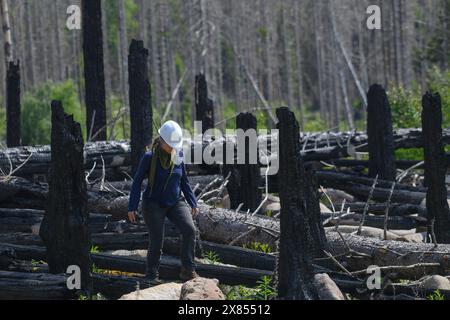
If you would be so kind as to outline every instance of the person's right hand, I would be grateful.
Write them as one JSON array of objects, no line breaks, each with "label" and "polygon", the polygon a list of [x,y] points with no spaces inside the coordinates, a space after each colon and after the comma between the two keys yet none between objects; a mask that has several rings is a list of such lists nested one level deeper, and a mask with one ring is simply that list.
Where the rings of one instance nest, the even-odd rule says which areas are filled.
[{"label": "person's right hand", "polygon": [[128,218],[131,223],[136,223],[136,215],[137,217],[136,211],[132,211],[128,212]]}]

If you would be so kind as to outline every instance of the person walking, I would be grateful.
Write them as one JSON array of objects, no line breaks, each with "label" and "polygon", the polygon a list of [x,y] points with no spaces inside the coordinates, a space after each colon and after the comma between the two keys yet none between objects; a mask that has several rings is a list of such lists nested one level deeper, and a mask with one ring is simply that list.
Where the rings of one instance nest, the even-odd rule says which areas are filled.
[{"label": "person walking", "polygon": [[[141,195],[141,189],[144,178],[148,176],[148,183],[142,197],[142,213],[149,232],[149,243],[147,257],[146,277],[151,284],[162,283],[159,279],[159,268],[164,238],[164,222],[166,217],[177,226],[182,235],[181,256],[182,265],[179,276],[182,281],[187,281],[197,277],[194,260],[195,254],[195,239],[196,229],[193,221],[199,213],[197,200],[188,180],[183,158],[182,145],[182,129],[175,121],[166,121],[159,130],[159,135],[154,141],[150,151],[144,154],[134,177],[129,198],[128,213],[128,218],[132,224],[136,222],[137,211]],[[185,201],[181,194],[184,195]]]}]

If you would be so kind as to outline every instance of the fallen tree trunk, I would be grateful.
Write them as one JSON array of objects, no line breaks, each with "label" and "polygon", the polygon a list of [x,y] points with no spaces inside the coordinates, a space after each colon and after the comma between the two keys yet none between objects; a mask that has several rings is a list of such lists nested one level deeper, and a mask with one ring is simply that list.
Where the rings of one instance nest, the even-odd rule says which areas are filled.
[{"label": "fallen tree trunk", "polygon": [[[219,266],[215,265],[197,264],[196,270],[200,276],[208,278],[217,278],[221,283],[231,285],[240,285],[255,286],[260,279],[264,276],[271,276],[272,272],[268,271],[246,268]],[[126,257],[102,253],[91,254],[93,263],[100,269],[117,270],[127,272],[145,274],[146,263],[146,259],[138,257]],[[46,251],[44,247],[30,246],[24,246],[8,244],[0,244],[0,255],[8,256],[23,260],[46,260]],[[164,256],[161,258],[160,275],[162,279],[178,279],[181,265],[180,260]]]},{"label": "fallen tree trunk", "polygon": [[[76,292],[68,290],[66,283],[68,275],[62,274],[57,276],[48,274],[48,265],[37,265],[28,261],[10,259],[10,265],[4,265],[0,264],[0,269],[7,277],[0,276],[0,290],[7,290],[0,293],[0,299],[40,300],[67,299],[77,299]],[[137,288],[141,289],[145,289],[149,287],[149,283],[143,277],[118,275],[112,275],[97,273],[92,273],[93,287],[93,294],[100,293],[108,299],[118,299],[123,295],[137,290]],[[40,292],[36,288],[32,288],[30,293],[31,280],[43,286],[44,290]],[[4,278],[11,281],[10,286],[5,286],[7,283]],[[10,292],[11,286],[13,291],[13,297],[6,296],[12,292]],[[64,284],[66,290],[62,289]],[[52,293],[51,290],[57,290]],[[51,284],[56,281],[57,283]]]},{"label": "fallen tree trunk", "polygon": [[[253,242],[260,242],[275,247],[275,239],[279,233],[279,220],[264,216],[253,216],[235,212],[235,211],[218,208],[215,208],[199,203],[200,213],[197,219],[201,237],[204,240],[217,243],[228,244],[232,242],[238,246]],[[249,233],[249,230],[256,225],[256,231]],[[242,237],[243,233],[247,235]]]},{"label": "fallen tree trunk", "polygon": [[[412,279],[416,280],[420,279],[425,275],[433,275],[440,274],[444,271],[439,263],[419,263],[409,266],[390,266],[380,267],[380,271],[382,276],[389,277],[389,279]],[[367,269],[354,272],[352,272],[353,275],[358,276],[367,277],[368,275]]]},{"label": "fallen tree trunk", "polygon": [[[316,147],[318,148],[328,146],[344,145],[348,142],[357,147],[357,151],[362,152],[368,152],[368,138],[366,132],[341,132],[337,133],[331,132],[325,133],[321,132],[319,133],[302,133],[301,143],[306,149],[310,149]],[[395,148],[398,149],[423,148],[422,129],[398,129],[393,132]],[[443,133],[444,135],[443,140],[444,144],[450,144],[450,129],[445,129]]]},{"label": "fallen tree trunk", "polygon": [[[204,253],[213,252],[218,256],[220,263],[229,264],[245,268],[249,268],[272,271],[275,269],[275,255],[267,254],[253,250],[239,247],[220,244],[206,241],[202,241],[201,245]],[[181,242],[179,238],[165,238],[163,251],[168,254],[178,256],[181,246]]]},{"label": "fallen tree trunk", "polygon": [[[339,167],[357,167],[368,168],[369,164],[369,160],[363,160],[343,159],[333,160],[333,165]],[[417,169],[424,169],[424,165],[422,161],[408,160],[398,160],[394,163],[396,163],[396,167],[403,170],[408,169],[414,166]],[[446,157],[445,162],[448,168],[450,169],[450,154],[446,154]]]},{"label": "fallen tree trunk", "polygon": [[[44,146],[26,146],[6,149],[0,152],[0,167],[4,169],[9,168],[10,160],[14,169],[27,159],[26,164],[17,171],[16,174],[46,174],[50,164],[51,158],[51,148],[49,144]],[[99,141],[85,144],[84,150],[85,158],[85,168],[91,169],[94,165],[101,166],[104,161],[106,167],[130,166],[130,157],[131,151],[129,141]]]},{"label": "fallen tree trunk", "polygon": [[138,288],[142,290],[143,289],[149,288],[148,282],[144,279],[140,277],[134,276],[110,275],[94,273],[92,275],[94,293],[100,293],[109,299],[113,299],[115,300],[126,294],[136,291]]},{"label": "fallen tree trunk", "polygon": [[[198,223],[203,240],[220,243],[228,244],[244,233],[248,232],[254,225],[259,226],[258,232],[250,233],[247,237],[243,237],[241,243],[256,242],[274,244],[279,232],[279,223],[276,219],[260,216],[248,217],[244,214],[236,213],[233,211],[215,208],[200,204],[200,209],[201,213],[198,219]],[[392,241],[385,241],[348,235],[344,235],[347,245],[356,251],[362,252],[369,255],[369,259],[363,258],[350,260],[353,270],[361,270],[368,266],[373,264],[381,266],[398,265],[412,265],[418,262],[431,262],[445,263],[446,259],[450,260],[450,246],[440,245],[434,250],[433,245],[425,244],[415,244]],[[338,255],[346,252],[347,247],[337,233],[327,233],[328,242],[331,247],[329,252],[334,255]],[[42,256],[31,256],[36,251],[31,251],[25,259],[29,259],[42,260]],[[400,258],[386,249],[382,248],[387,246],[394,251],[406,256]],[[427,250],[429,253],[424,254]]]},{"label": "fallen tree trunk", "polygon": [[[450,274],[450,245],[440,244],[435,247],[434,245],[422,243],[413,243],[393,241],[386,241],[373,238],[368,238],[347,234],[342,234],[342,238],[337,232],[327,232],[328,249],[334,256],[338,256],[353,270],[362,270],[372,265],[381,266],[409,266],[419,263],[439,263],[441,266],[441,274]],[[353,255],[348,252],[349,248],[354,253]],[[354,252],[360,253],[359,255]]]},{"label": "fallen tree trunk", "polygon": [[[363,201],[367,201],[369,195],[371,191],[372,187],[360,184],[355,183],[351,181],[347,181],[346,183],[341,183],[329,181],[325,183],[319,180],[320,183],[325,187],[337,189],[345,192],[349,194],[354,196]],[[422,192],[418,192],[403,190],[393,190],[391,201],[395,203],[410,204],[419,205],[426,197],[426,193]],[[387,188],[382,188],[376,187],[372,195],[372,200],[379,202],[386,202],[388,201],[391,190]]]},{"label": "fallen tree trunk", "polygon": [[[348,142],[359,152],[367,152],[367,134],[360,132],[344,132],[342,133],[303,133],[300,139],[302,146],[304,161],[311,161],[337,159],[350,155],[346,146]],[[27,159],[27,163],[18,170],[15,174],[21,176],[27,176],[35,174],[46,174],[48,170],[51,157],[50,154],[50,145],[44,146],[28,146],[6,149],[0,152],[0,167],[7,170],[10,166],[10,159],[13,168],[17,168],[21,164]],[[104,162],[106,168],[130,167],[131,163],[131,150],[129,141],[99,141],[95,142],[86,143],[84,150],[85,154],[85,169],[90,169],[94,167],[101,168]],[[394,143],[396,149],[422,148],[423,146],[421,129],[400,129],[394,132]],[[450,129],[443,129],[443,145],[450,145]],[[192,150],[199,147],[203,150],[208,146],[208,142],[199,143],[194,141],[190,141]],[[227,140],[235,140],[235,136],[227,136]],[[268,136],[260,136],[259,139],[268,139]],[[197,165],[191,167],[198,171]],[[270,147],[270,143],[266,144]],[[190,166],[188,163],[188,171]]]},{"label": "fallen tree trunk", "polygon": [[54,300],[73,299],[76,297],[74,292],[70,291],[67,287],[67,277],[63,275],[56,275],[44,273],[28,273],[22,272],[0,271],[0,300]]},{"label": "fallen tree trunk", "polygon": [[[335,171],[317,171],[316,174],[319,184],[326,188],[331,188],[344,191],[365,201],[367,200],[371,187],[375,180],[364,176],[334,172]],[[422,187],[414,187],[406,185],[397,184],[391,200],[393,202],[409,204],[420,204],[426,196],[427,189]],[[378,180],[375,192],[374,191],[373,199],[380,202],[387,202],[388,197],[392,186],[392,182],[382,180]],[[278,192],[278,175],[273,176],[269,176],[269,192],[274,193]]]},{"label": "fallen tree trunk", "polygon": [[[29,233],[38,230],[44,215],[44,210],[26,209],[14,209],[0,208],[0,233],[13,232],[25,232]],[[108,222],[112,222],[112,218],[110,215],[100,214],[95,214],[91,213],[89,216],[89,227],[91,232],[100,232],[104,229]]]},{"label": "fallen tree trunk", "polygon": [[[392,217],[397,216],[397,217],[413,215],[417,214],[424,217],[426,216],[426,208],[422,206],[418,205],[391,203],[389,206],[389,216]],[[373,203],[368,206],[368,213],[376,215],[384,215],[386,209],[388,205],[387,203]],[[363,213],[366,203],[360,202],[353,203],[346,203],[344,206],[344,212],[349,208],[351,212],[358,213]],[[342,208],[342,203],[335,204],[335,208]]]},{"label": "fallen tree trunk", "polygon": [[[99,274],[93,274],[94,292],[100,292],[110,298],[114,299],[128,292],[135,291],[138,281],[141,288],[146,288],[146,284],[141,282],[141,277],[114,276]],[[96,265],[106,269],[120,270],[125,272],[142,273],[145,269],[145,261],[143,258],[127,257],[121,257],[104,254],[94,254],[93,258]],[[365,282],[354,277],[350,277],[346,274],[330,271],[328,273],[334,282],[338,285],[341,290],[353,294],[362,298],[371,292],[376,292],[367,290]],[[17,259],[37,259],[42,260],[45,256],[45,249],[41,247],[29,247],[13,245],[0,244],[0,257],[13,256]],[[438,274],[446,274],[442,267],[438,267],[431,262],[429,267],[423,263],[422,266],[414,266],[409,268],[391,267],[381,269],[383,275],[387,275],[393,271],[402,273],[397,276],[403,279],[416,278],[420,276],[420,268]],[[161,268],[161,277],[164,279],[178,279],[179,264],[173,258],[163,257]],[[385,293],[393,295],[403,293],[401,290],[396,290],[398,285],[394,284],[386,286]],[[437,251],[433,257],[436,261],[440,254],[442,259],[446,259],[442,251]],[[212,270],[205,270],[203,265],[202,275],[205,276]],[[411,288],[407,288],[404,294],[411,294]],[[266,271],[264,275],[271,276],[272,272]],[[408,269],[413,270],[413,274],[406,273]],[[227,283],[223,281],[229,275],[225,275],[220,282]],[[43,272],[45,268],[39,268],[39,272]],[[325,272],[318,267],[317,271]],[[335,255],[339,254],[336,252],[331,252]],[[16,265],[24,264],[15,262]],[[360,272],[359,276],[365,276]],[[449,247],[446,252],[450,252]],[[222,270],[227,270],[230,268],[226,268]],[[357,275],[358,271],[353,274]]]},{"label": "fallen tree trunk", "polygon": [[[349,174],[342,173],[333,171],[317,171],[316,174],[320,184],[326,187],[332,187],[336,185],[340,185],[350,183],[363,185],[368,186],[372,186],[374,182],[374,179],[364,176]],[[422,192],[426,194],[427,188],[420,187],[416,187],[400,184],[396,184],[396,191],[401,191]],[[390,189],[392,186],[392,182],[387,180],[377,179],[377,188],[381,188]]]},{"label": "fallen tree trunk", "polygon": [[[196,270],[199,275],[206,278],[214,278],[218,279],[220,283],[231,285],[240,285],[255,286],[260,279],[264,276],[271,276],[271,272],[262,270],[246,268],[219,266],[219,265],[197,264]],[[119,257],[100,253],[93,255],[93,261],[99,268],[124,271],[127,272],[140,273],[145,274],[146,259],[138,257]],[[160,276],[164,279],[177,279],[180,271],[181,264],[178,259],[168,259],[167,257],[163,257],[161,261],[160,270]]]},{"label": "fallen tree trunk", "polygon": [[[425,227],[427,224],[426,218],[418,217],[403,217],[389,216],[387,222],[387,230],[408,230],[421,227]],[[363,215],[354,213],[347,214],[343,214],[342,217],[339,217],[335,214],[326,213],[321,215],[321,219],[329,221],[326,226],[333,225],[343,225],[354,226],[359,225]],[[366,215],[364,225],[365,226],[382,229],[384,228],[384,217],[380,216],[376,216]]]},{"label": "fallen tree trunk", "polygon": [[[213,243],[202,240],[201,245],[204,253],[209,252],[214,252],[218,257],[221,263],[233,265],[241,267],[273,271],[275,267],[275,256],[244,248]],[[147,249],[148,245],[148,233],[144,232],[138,233],[125,233],[121,234],[115,233],[104,233],[92,234],[92,243],[101,250],[117,250],[121,249],[126,250]],[[43,246],[42,242],[39,236],[27,233],[9,233],[7,234],[0,234],[0,243],[4,243],[29,246]],[[181,248],[181,241],[179,237],[166,237],[164,240],[163,252],[170,255],[178,256]],[[198,252],[198,257],[202,257],[201,252]]]},{"label": "fallen tree trunk", "polygon": [[[389,284],[384,291],[385,294],[396,296],[402,295],[408,295],[416,298],[418,297],[423,298],[427,298],[436,294],[436,290],[424,288],[418,285],[398,284]],[[444,290],[440,289],[439,292],[442,296],[444,300],[450,300],[450,290]]]}]

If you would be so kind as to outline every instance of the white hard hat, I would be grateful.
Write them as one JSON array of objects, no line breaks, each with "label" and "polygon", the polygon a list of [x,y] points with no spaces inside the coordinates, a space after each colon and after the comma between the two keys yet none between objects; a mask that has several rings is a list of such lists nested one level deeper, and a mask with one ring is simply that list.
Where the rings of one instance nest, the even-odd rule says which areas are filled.
[{"label": "white hard hat", "polygon": [[162,126],[157,132],[161,135],[160,136],[167,144],[173,148],[177,149],[181,148],[183,142],[182,137],[182,130],[179,124],[174,121],[170,120],[170,121],[165,122]]}]

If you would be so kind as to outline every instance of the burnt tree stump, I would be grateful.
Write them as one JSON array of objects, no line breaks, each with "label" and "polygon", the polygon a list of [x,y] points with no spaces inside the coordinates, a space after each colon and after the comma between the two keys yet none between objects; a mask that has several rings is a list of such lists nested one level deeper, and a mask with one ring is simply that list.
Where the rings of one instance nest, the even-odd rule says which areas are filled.
[{"label": "burnt tree stump", "polygon": [[202,122],[202,133],[204,133],[209,129],[214,128],[214,118],[213,101],[208,98],[208,92],[206,78],[204,74],[200,74],[195,76],[195,96],[196,116],[196,120]]},{"label": "burnt tree stump", "polygon": [[376,84],[371,86],[367,95],[368,99],[367,131],[368,137],[369,161],[369,177],[375,177],[378,175],[380,179],[391,181],[395,181],[396,175],[395,150],[390,104],[387,97],[386,92],[382,86]]},{"label": "burnt tree stump", "polygon": [[51,106],[52,110],[51,155],[52,160],[49,172],[49,190],[46,209],[40,230],[40,235],[47,249],[47,259],[50,273],[58,274],[66,272],[68,266],[73,265],[79,266],[81,271],[81,289],[86,292],[91,292],[92,285],[90,272],[92,264],[90,254],[91,241],[88,222],[89,217],[87,209],[87,195],[83,164],[83,152],[84,144],[80,124],[74,121],[72,116],[65,114],[60,101],[53,101]]},{"label": "burnt tree stump", "polygon": [[[223,170],[223,176],[225,180],[228,176],[228,183],[226,187],[230,202],[230,209],[237,209],[241,203],[243,203],[241,188],[241,180],[239,170],[236,165],[232,164],[228,164],[224,161]],[[225,145],[224,148],[225,151]]]},{"label": "burnt tree stump", "polygon": [[[240,113],[236,119],[236,128],[242,130],[237,132],[237,160],[238,158],[237,168],[239,172],[240,185],[241,187],[240,192],[242,196],[243,207],[241,208],[245,211],[249,210],[252,212],[258,208],[262,200],[261,190],[259,189],[260,185],[261,177],[258,161],[257,136],[256,130],[257,128],[257,119],[250,113]],[[250,150],[255,147],[254,152],[256,152],[256,157],[250,157]],[[243,154],[239,154],[240,149],[243,150]],[[254,131],[254,136],[251,131]],[[244,139],[238,137],[240,136],[244,138]],[[254,140],[251,139],[253,135]],[[257,147],[253,146],[254,143]]]},{"label": "burnt tree stump", "polygon": [[20,62],[15,63],[11,61],[8,66],[7,73],[6,81],[7,109],[7,146],[12,147],[21,146],[21,110],[20,87]]},{"label": "burnt tree stump", "polygon": [[279,137],[279,155],[280,159],[279,178],[279,192],[281,204],[280,225],[279,254],[277,262],[276,280],[277,282],[278,298],[290,300],[313,300],[318,299],[318,293],[313,283],[314,279],[313,259],[323,256],[323,251],[326,240],[320,218],[320,211],[315,182],[314,175],[311,171],[305,171],[304,165],[300,155],[301,146],[298,139],[299,133],[299,125],[293,113],[287,108],[281,108],[277,110]]},{"label": "burnt tree stump", "polygon": [[442,111],[440,95],[427,93],[422,100],[422,119],[425,171],[425,178],[428,188],[426,199],[427,215],[428,222],[430,227],[434,220],[434,231],[437,243],[450,243],[450,212],[447,200],[447,191],[445,182],[447,169],[445,152],[442,140]]},{"label": "burnt tree stump", "polygon": [[102,19],[101,0],[82,0],[83,44],[84,67],[85,87],[86,119],[88,139],[95,141],[104,141],[107,139],[106,118],[105,88],[105,80],[103,58],[103,44]]},{"label": "burnt tree stump", "polygon": [[148,51],[144,46],[143,41],[138,41],[133,39],[130,46],[128,59],[129,75],[129,94],[130,112],[131,134],[131,164],[133,177],[139,165],[140,159],[146,151],[146,146],[151,143],[152,135],[152,118],[150,82],[148,72]]}]

